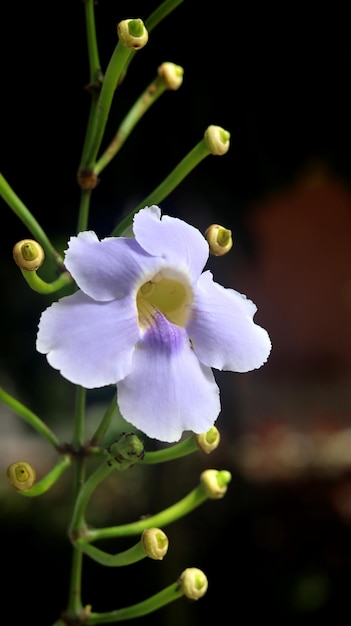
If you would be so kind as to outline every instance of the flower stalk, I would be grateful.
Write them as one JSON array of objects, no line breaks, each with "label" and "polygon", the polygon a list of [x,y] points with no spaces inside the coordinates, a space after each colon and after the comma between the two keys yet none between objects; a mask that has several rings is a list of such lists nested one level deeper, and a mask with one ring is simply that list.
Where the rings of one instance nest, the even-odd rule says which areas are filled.
[{"label": "flower stalk", "polygon": [[[119,236],[126,232],[132,224],[134,215],[141,209],[146,206],[160,204],[189,174],[201,161],[211,154],[214,154],[213,149],[205,135],[200,142],[188,153],[163,181],[160,185],[156,188],[123,219],[121,221],[112,232],[112,236]],[[226,141],[229,142],[229,135]]]},{"label": "flower stalk", "polygon": [[[148,528],[155,527],[164,527],[180,518],[184,517],[207,500],[212,497],[207,489],[202,482],[181,500],[160,512],[147,518],[126,524],[117,526],[98,529],[85,529],[84,538],[89,541],[94,541],[107,538],[127,536],[139,534]],[[226,479],[230,480],[230,475],[228,471]]]},{"label": "flower stalk", "polygon": [[6,404],[10,409],[30,425],[48,441],[55,449],[59,449],[60,444],[59,440],[51,429],[35,414],[1,387],[0,388],[0,400]]},{"label": "flower stalk", "polygon": [[119,151],[137,124],[148,110],[169,87],[163,75],[158,75],[148,86],[129,110],[127,114],[121,123],[114,137],[105,151],[97,161],[92,171],[97,177],[116,155]]},{"label": "flower stalk", "polygon": [[60,254],[56,250],[40,225],[29,210],[15,192],[4,177],[0,171],[0,194],[8,205],[17,216],[25,225],[33,236],[42,246],[47,254],[59,269],[62,269],[63,260]]},{"label": "flower stalk", "polygon": [[107,612],[99,613],[91,612],[86,618],[84,623],[88,626],[92,626],[98,624],[106,624],[119,622],[143,616],[154,612],[166,605],[180,598],[185,595],[181,586],[177,581],[154,595],[145,600],[130,606]]},{"label": "flower stalk", "polygon": [[21,490],[22,495],[29,497],[35,497],[40,496],[47,492],[59,479],[66,470],[71,464],[71,459],[68,455],[64,455],[58,462],[47,474],[46,476],[39,481],[35,483],[27,490]]}]

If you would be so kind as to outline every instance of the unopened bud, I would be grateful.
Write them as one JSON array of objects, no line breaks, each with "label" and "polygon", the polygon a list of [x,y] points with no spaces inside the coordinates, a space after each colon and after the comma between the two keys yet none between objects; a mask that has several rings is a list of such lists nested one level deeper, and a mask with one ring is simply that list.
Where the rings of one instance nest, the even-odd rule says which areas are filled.
[{"label": "unopened bud", "polygon": [[176,90],[182,85],[183,79],[184,70],[182,67],[171,62],[163,62],[158,68],[158,74],[163,80],[167,88],[171,90]]},{"label": "unopened bud", "polygon": [[13,257],[16,263],[20,268],[25,270],[34,271],[38,269],[43,263],[45,258],[45,254],[43,248],[37,241],[29,239],[25,239],[20,241],[14,246],[13,251]]},{"label": "unopened bud", "polygon": [[19,461],[11,464],[7,469],[7,477],[10,484],[12,486],[19,491],[25,491],[31,488],[35,482],[36,478],[36,472],[33,466],[29,463],[25,461]]},{"label": "unopened bud", "polygon": [[207,228],[205,232],[205,237],[209,244],[210,253],[216,256],[221,256],[225,254],[230,251],[233,245],[232,234],[231,230],[225,228],[217,224],[213,224]]},{"label": "unopened bud", "polygon": [[143,21],[140,19],[127,19],[118,23],[117,27],[117,31],[119,39],[124,46],[131,49],[138,50],[145,46],[148,40],[148,32],[145,27]]},{"label": "unopened bud", "polygon": [[226,153],[229,149],[230,141],[230,133],[219,126],[211,125],[206,130],[204,134],[205,139],[211,154],[216,155],[222,155]]},{"label": "unopened bud", "polygon": [[208,587],[208,581],[206,575],[199,569],[194,567],[185,569],[181,575],[178,582],[183,592],[186,597],[192,600],[197,600],[205,595]]},{"label": "unopened bud", "polygon": [[133,433],[121,433],[117,441],[110,446],[107,451],[109,452],[108,462],[110,466],[114,465],[116,469],[124,470],[130,467],[143,458],[145,453],[142,441]]},{"label": "unopened bud", "polygon": [[225,470],[218,471],[213,469],[208,469],[201,473],[200,480],[204,487],[209,498],[212,499],[218,499],[222,498],[225,494],[227,490],[228,485],[231,480],[231,473]]},{"label": "unopened bud", "polygon": [[167,552],[169,543],[168,538],[164,532],[158,528],[151,528],[144,530],[141,539],[146,555],[150,558],[156,560],[162,560]]},{"label": "unopened bud", "polygon": [[217,428],[214,425],[210,430],[205,433],[195,435],[195,439],[198,446],[202,451],[208,454],[217,448],[220,442],[220,434]]}]

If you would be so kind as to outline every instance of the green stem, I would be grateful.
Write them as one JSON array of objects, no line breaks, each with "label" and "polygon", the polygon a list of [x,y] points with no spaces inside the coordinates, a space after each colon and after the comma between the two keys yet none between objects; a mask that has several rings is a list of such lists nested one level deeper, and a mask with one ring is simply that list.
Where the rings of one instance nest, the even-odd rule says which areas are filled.
[{"label": "green stem", "polygon": [[186,176],[206,157],[211,153],[205,138],[203,138],[182,160],[170,174],[166,177],[162,183],[141,202],[140,202],[136,208],[123,219],[111,233],[112,236],[120,236],[130,227],[133,221],[133,217],[140,209],[153,204],[158,204],[173,191]]},{"label": "green stem", "polygon": [[59,448],[60,442],[59,440],[50,428],[36,415],[24,405],[9,394],[0,386],[0,398],[8,407],[29,424],[57,449]]},{"label": "green stem", "polygon": [[83,232],[83,231],[87,230],[88,226],[89,213],[91,197],[91,189],[81,189],[81,196],[77,226],[77,233]]},{"label": "green stem", "polygon": [[96,33],[95,18],[95,13],[94,9],[95,5],[95,0],[85,0],[84,4],[85,6],[85,17],[87,41],[90,73],[90,88],[99,87],[99,81],[101,70]]},{"label": "green stem", "polygon": [[84,170],[93,170],[104,133],[109,113],[115,90],[126,63],[132,51],[118,41],[107,68],[103,82],[90,128],[87,134],[87,141],[84,158],[81,167]]},{"label": "green stem", "polygon": [[145,22],[145,26],[149,34],[168,14],[169,14],[179,5],[184,1],[182,0],[165,0],[162,4],[158,6],[152,14],[147,18]]},{"label": "green stem", "polygon": [[105,151],[97,162],[94,168],[94,173],[98,175],[108,164],[118,152],[134,128],[146,112],[167,89],[165,82],[161,77],[157,76],[154,80],[140,96],[131,108],[125,118],[121,123],[115,136]]},{"label": "green stem", "polygon": [[98,624],[118,622],[143,616],[153,612],[170,603],[182,597],[184,594],[178,583],[173,583],[173,584],[147,599],[131,606],[104,613],[91,613],[86,619],[85,624],[88,626],[92,626]]},{"label": "green stem", "polygon": [[[82,565],[83,567],[83,551],[74,545],[73,549],[70,580],[68,606],[67,613],[77,616],[82,611],[83,607],[81,597]],[[75,417],[73,439],[73,445],[78,449],[82,447],[84,442],[85,422],[86,390],[81,387],[77,387],[76,394]],[[85,458],[77,456],[76,461],[74,484],[74,496],[76,501],[79,496],[81,487],[84,483],[85,475]]]},{"label": "green stem", "polygon": [[111,423],[114,413],[118,410],[117,399],[117,393],[115,393],[112,400],[109,405],[106,411],[100,424],[91,439],[91,446],[99,446]]},{"label": "green stem", "polygon": [[198,444],[196,442],[195,436],[191,436],[183,441],[167,448],[161,450],[146,452],[143,459],[142,459],[141,463],[146,464],[152,464],[161,463],[183,457],[188,455],[194,452],[199,450]]},{"label": "green stem", "polygon": [[115,468],[113,465],[108,465],[107,460],[93,472],[81,487],[76,500],[70,528],[70,535],[74,538],[79,535],[79,533],[85,525],[85,511],[93,493],[97,487]]},{"label": "green stem", "polygon": [[29,286],[35,291],[42,294],[49,294],[54,293],[59,290],[73,283],[73,279],[71,275],[67,272],[63,272],[57,279],[50,283],[46,282],[40,277],[38,275],[35,270],[29,270],[21,269],[22,274]]},{"label": "green stem", "polygon": [[141,541],[125,551],[112,555],[86,542],[83,538],[79,538],[75,543],[88,556],[102,565],[109,567],[115,567],[126,566],[137,562],[143,559],[147,556],[143,545]]},{"label": "green stem", "polygon": [[44,231],[28,209],[10,186],[1,173],[0,174],[0,194],[8,205],[19,218],[26,226],[33,236],[43,247],[47,255],[49,255],[56,265],[63,266],[63,259],[54,248]]},{"label": "green stem", "polygon": [[208,495],[205,490],[202,484],[200,484],[182,499],[168,508],[155,515],[127,524],[99,529],[87,529],[84,536],[87,541],[93,541],[102,539],[140,534],[146,529],[152,527],[157,527],[161,528],[188,514],[208,499]]},{"label": "green stem", "polygon": [[21,491],[20,493],[25,496],[32,497],[39,496],[46,492],[54,485],[64,472],[71,464],[71,460],[69,456],[63,456],[59,461],[55,467],[42,479],[36,483],[27,491]]}]

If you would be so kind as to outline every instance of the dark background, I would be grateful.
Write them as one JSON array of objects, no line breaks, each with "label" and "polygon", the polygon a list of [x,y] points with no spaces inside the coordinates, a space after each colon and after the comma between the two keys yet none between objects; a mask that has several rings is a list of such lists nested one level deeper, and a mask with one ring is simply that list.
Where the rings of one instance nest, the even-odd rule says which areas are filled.
[{"label": "dark background", "polygon": [[[320,6],[230,6],[223,0],[207,5],[186,0],[152,34],[146,48],[138,52],[116,97],[106,134],[108,139],[138,94],[151,82],[160,63],[170,60],[184,67],[184,83],[177,92],[168,92],[148,112],[117,157],[102,174],[100,184],[93,193],[90,225],[100,237],[107,236],[122,215],[149,194],[200,139],[209,124],[217,124],[231,132],[231,148],[224,157],[209,157],[161,204],[164,212],[184,218],[203,230],[213,221],[232,228],[235,245],[229,256],[209,261],[217,280],[246,294],[258,305],[256,320],[269,330],[274,348],[268,363],[261,370],[248,374],[216,373],[222,390],[222,413],[217,423],[222,435],[221,447],[208,458],[201,454],[160,467],[136,468],[106,483],[98,497],[91,523],[113,525],[168,506],[196,486],[200,472],[207,467],[230,469],[233,479],[225,499],[208,503],[167,530],[171,548],[163,563],[146,562],[121,570],[106,569],[87,560],[82,600],[99,612],[138,602],[174,581],[186,566],[201,567],[209,577],[209,592],[196,604],[182,600],[141,621],[156,624],[191,624],[227,614],[228,618],[314,625],[325,619],[340,622],[348,608],[351,571],[350,393],[351,343],[350,333],[351,273],[350,45],[347,16],[335,6],[324,13]],[[1,171],[61,251],[75,229],[79,196],[76,176],[89,106],[89,94],[83,89],[89,80],[82,1],[59,3],[5,3],[1,5]],[[71,548],[65,534],[70,515],[69,476],[41,499],[27,499],[9,491],[4,475],[9,462],[26,457],[44,474],[54,461],[46,445],[3,406],[0,413],[1,495],[0,523],[6,557],[2,607],[16,625],[30,616],[38,626],[52,624],[66,603]],[[30,292],[12,261],[12,245],[29,233],[1,200],[1,263],[2,309],[0,369],[2,385],[57,429],[63,438],[69,436],[75,391],[34,352],[38,316],[51,300]],[[131,16],[145,19],[158,3],[102,0],[95,7],[102,68],[106,67],[116,42],[116,23]],[[112,390],[89,393],[89,418],[93,426]],[[105,547],[116,553],[122,546],[116,540]]]}]

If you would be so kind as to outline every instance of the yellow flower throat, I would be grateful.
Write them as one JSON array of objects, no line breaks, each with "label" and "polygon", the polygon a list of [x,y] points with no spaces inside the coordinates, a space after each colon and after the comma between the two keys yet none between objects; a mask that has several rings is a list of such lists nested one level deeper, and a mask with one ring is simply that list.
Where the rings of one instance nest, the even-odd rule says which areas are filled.
[{"label": "yellow flower throat", "polygon": [[139,325],[144,329],[153,324],[155,320],[155,311],[158,311],[164,315],[168,321],[184,328],[190,317],[193,298],[192,289],[179,276],[168,276],[163,272],[158,272],[151,280],[146,282],[139,288],[136,299]]}]

